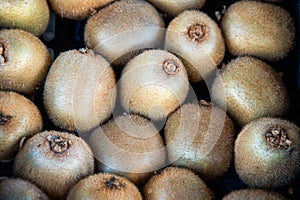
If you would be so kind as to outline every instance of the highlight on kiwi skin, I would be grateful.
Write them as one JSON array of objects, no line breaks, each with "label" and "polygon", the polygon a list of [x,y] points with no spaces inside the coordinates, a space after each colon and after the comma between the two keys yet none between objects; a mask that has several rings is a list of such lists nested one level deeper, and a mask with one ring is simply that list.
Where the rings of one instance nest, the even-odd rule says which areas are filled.
[{"label": "highlight on kiwi skin", "polygon": [[132,113],[139,114],[152,120],[156,120],[156,121],[165,119],[168,115],[181,105],[187,96],[189,88],[189,84],[185,68],[180,59],[171,53],[164,50],[153,49],[155,50],[151,50],[145,51],[132,59],[123,69],[119,83],[120,99],[121,105],[127,112]]},{"label": "highlight on kiwi skin", "polygon": [[172,166],[185,167],[190,169],[197,173],[203,180],[213,180],[221,177],[228,171],[230,164],[233,159],[233,155],[234,137],[235,133],[233,121],[229,118],[223,110],[209,102],[203,100],[198,103],[188,104],[183,105],[173,113],[170,116],[167,120],[164,131],[164,137],[167,148],[169,161]]},{"label": "highlight on kiwi skin", "polygon": [[73,185],[81,179],[86,177],[94,173],[94,158],[91,150],[87,143],[81,138],[67,132],[49,131],[44,131],[37,134],[28,139],[20,150],[15,158],[13,166],[13,176],[28,180],[34,183],[46,193],[49,198],[61,200],[66,198],[67,192],[71,189]]},{"label": "highlight on kiwi skin", "polygon": [[109,118],[115,105],[116,93],[116,80],[114,72],[110,65],[102,56],[95,54],[92,50],[83,48],[78,50],[71,50],[61,53],[53,62],[47,76],[44,88],[44,98],[43,100],[45,108],[47,114],[54,124],[56,126],[62,129],[70,131],[75,131],[83,134],[92,129]]},{"label": "highlight on kiwi skin", "polygon": [[49,199],[44,192],[33,183],[29,182],[29,181],[17,178],[5,177],[0,177],[0,198],[1,200],[14,199],[31,199],[36,200],[34,199],[45,200],[49,200]]},{"label": "highlight on kiwi skin", "polygon": [[86,1],[78,0],[67,1],[55,0],[49,0],[49,4],[51,9],[57,14],[63,18],[71,19],[76,20],[83,20],[89,17],[95,12],[99,9],[114,1],[115,0],[84,0]]},{"label": "highlight on kiwi skin", "polygon": [[117,1],[105,7],[89,18],[85,27],[84,38],[87,47],[102,55],[115,67],[123,67],[130,59],[138,54],[144,49],[161,48],[164,39],[165,27],[164,21],[156,9],[151,4],[146,1],[134,0],[123,0],[121,1]]},{"label": "highlight on kiwi skin", "polygon": [[20,29],[31,33],[36,36],[41,36],[46,29],[49,21],[50,15],[50,11],[46,0],[20,0],[16,1],[6,0],[0,0],[0,28],[15,29]]},{"label": "highlight on kiwi skin", "polygon": [[235,190],[227,194],[221,199],[224,200],[238,200],[257,199],[264,199],[281,200],[288,200],[284,196],[277,192],[274,192],[270,190],[260,189],[254,189],[249,188],[245,189]]},{"label": "highlight on kiwi skin", "polygon": [[47,49],[46,45],[37,37],[30,33],[22,30],[16,29],[2,29],[0,32],[0,90],[12,90],[17,92],[28,96],[36,94],[38,90],[40,90],[45,80],[47,73],[52,61],[50,54]]},{"label": "highlight on kiwi skin", "polygon": [[194,10],[188,10],[183,12],[173,19],[168,25],[164,44],[164,48],[178,56],[183,62],[187,70],[190,82],[198,82],[203,80],[207,80],[211,76],[223,59],[225,54],[225,45],[221,31],[219,27],[214,20],[211,19],[208,15],[203,12]]},{"label": "highlight on kiwi skin", "polygon": [[142,200],[142,196],[137,187],[131,182],[127,179],[123,177],[114,174],[106,173],[96,173],[98,174],[91,175],[81,180],[76,184],[72,188],[68,194],[66,199],[69,200],[93,199],[99,199],[114,200]]},{"label": "highlight on kiwi skin", "polygon": [[162,170],[150,178],[143,188],[142,191],[145,200],[159,200],[163,199],[172,200],[197,200],[201,199],[210,200],[214,199],[214,193],[206,186],[205,182],[201,179],[189,169],[173,167],[169,167]]},{"label": "highlight on kiwi skin", "polygon": [[295,45],[296,33],[294,21],[290,14],[286,10],[279,6],[271,3],[252,1],[239,1],[229,6],[225,14],[222,19],[221,26],[228,50],[232,55],[237,56],[247,55],[256,57],[270,62],[274,62],[283,59],[291,52]]},{"label": "highlight on kiwi skin", "polygon": [[295,179],[300,171],[300,139],[299,132],[300,130],[298,126],[290,121],[277,118],[260,118],[260,119],[253,121],[245,126],[239,134],[235,142],[235,169],[242,181],[251,187],[262,188],[277,188],[285,186]]},{"label": "highlight on kiwi skin", "polygon": [[113,173],[126,178],[135,184],[140,185],[144,184],[145,180],[151,176],[153,172],[167,166],[167,154],[162,137],[152,122],[142,116],[136,115],[120,115],[104,124],[94,131],[88,141],[91,148],[96,159],[97,170],[98,172]]},{"label": "highlight on kiwi skin", "polygon": [[168,15],[173,17],[179,14],[185,10],[196,9],[201,9],[204,5],[206,1],[207,0],[192,0],[188,1],[176,0],[171,1],[159,0],[146,0],[151,3],[157,8],[161,11],[168,14]]},{"label": "highlight on kiwi skin", "polygon": [[19,144],[23,138],[28,138],[41,131],[43,127],[43,120],[39,109],[34,103],[24,96],[15,92],[9,91],[0,91],[0,154],[0,161],[7,161],[13,159],[17,153],[19,146]]},{"label": "highlight on kiwi skin", "polygon": [[235,121],[238,126],[242,127],[253,120],[263,117],[278,117],[286,115],[289,107],[289,98],[287,90],[278,72],[269,65],[259,59],[247,56],[242,57],[238,57],[231,60],[220,72],[215,79],[212,85],[211,94],[212,101],[222,108],[226,106],[226,110],[230,117]]}]

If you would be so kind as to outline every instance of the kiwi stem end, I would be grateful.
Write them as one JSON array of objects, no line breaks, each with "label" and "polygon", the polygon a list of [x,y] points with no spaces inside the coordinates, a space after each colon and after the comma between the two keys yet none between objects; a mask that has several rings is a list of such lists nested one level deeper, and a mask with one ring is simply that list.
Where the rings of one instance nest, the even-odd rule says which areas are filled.
[{"label": "kiwi stem end", "polygon": [[111,176],[109,180],[105,179],[105,182],[104,182],[107,188],[110,189],[120,189],[122,187],[123,189],[126,185],[125,184],[120,182],[115,176]]},{"label": "kiwi stem end", "polygon": [[171,59],[166,60],[163,64],[163,68],[165,72],[169,75],[174,75],[178,73],[179,71],[179,67],[177,63],[173,60]]},{"label": "kiwi stem end", "polygon": [[199,42],[199,43],[205,40],[208,35],[208,31],[206,26],[205,24],[201,22],[198,22],[194,24],[189,27],[187,31],[187,35],[190,36],[188,37],[194,41]]},{"label": "kiwi stem end", "polygon": [[4,125],[8,123],[12,117],[13,116],[7,115],[2,114],[4,113],[0,113],[0,125]]},{"label": "kiwi stem end", "polygon": [[278,148],[282,148],[287,149],[291,146],[292,142],[289,139],[287,133],[285,129],[281,127],[271,127],[265,134],[265,138],[268,143],[269,144],[274,147]]},{"label": "kiwi stem end", "polygon": [[6,63],[8,59],[9,46],[8,41],[4,40],[5,39],[0,38],[0,65],[2,65]]},{"label": "kiwi stem end", "polygon": [[70,144],[66,139],[56,135],[50,135],[47,137],[48,143],[49,141],[51,151],[55,153],[63,153],[68,150],[69,146],[70,146]]}]

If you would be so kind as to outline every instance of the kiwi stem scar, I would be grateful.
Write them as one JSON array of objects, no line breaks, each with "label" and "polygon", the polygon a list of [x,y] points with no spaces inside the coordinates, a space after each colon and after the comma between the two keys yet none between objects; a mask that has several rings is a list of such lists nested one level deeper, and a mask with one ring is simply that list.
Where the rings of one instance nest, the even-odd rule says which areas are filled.
[{"label": "kiwi stem scar", "polygon": [[0,113],[0,125],[4,125],[9,122],[9,121],[12,117],[13,116],[7,115],[2,114],[4,113]]},{"label": "kiwi stem scar", "polygon": [[105,183],[104,181],[106,187],[110,189],[120,189],[120,187],[124,187],[126,186],[125,184],[120,182],[115,176],[111,176],[109,180],[105,179]]},{"label": "kiwi stem scar", "polygon": [[163,68],[166,73],[170,75],[173,75],[178,73],[179,72],[179,68],[177,64],[174,60],[170,59],[166,60],[163,64]]},{"label": "kiwi stem scar", "polygon": [[285,129],[284,128],[276,127],[272,127],[274,128],[270,128],[267,132],[266,130],[265,136],[266,140],[270,145],[274,147],[287,149],[291,146],[292,142],[289,139]]},{"label": "kiwi stem scar", "polygon": [[196,23],[192,25],[188,28],[187,33],[190,39],[191,38],[193,41],[200,42],[204,41],[208,34],[208,31],[205,24],[201,22],[197,22],[199,23]]},{"label": "kiwi stem scar", "polygon": [[66,139],[56,135],[50,135],[48,136],[47,137],[47,141],[49,142],[51,151],[53,151],[55,153],[62,153],[64,152],[69,148],[69,144]]},{"label": "kiwi stem scar", "polygon": [[8,54],[9,46],[7,41],[1,38],[0,39],[0,65],[5,64],[7,62],[8,58]]}]

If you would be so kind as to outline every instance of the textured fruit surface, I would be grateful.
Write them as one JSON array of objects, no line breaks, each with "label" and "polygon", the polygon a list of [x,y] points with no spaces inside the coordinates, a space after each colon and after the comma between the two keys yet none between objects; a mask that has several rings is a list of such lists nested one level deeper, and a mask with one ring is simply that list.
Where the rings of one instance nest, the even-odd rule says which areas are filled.
[{"label": "textured fruit surface", "polygon": [[240,190],[236,190],[231,192],[222,198],[222,200],[269,200],[267,199],[274,200],[287,200],[285,197],[278,193],[266,190],[260,189],[242,189]]}]

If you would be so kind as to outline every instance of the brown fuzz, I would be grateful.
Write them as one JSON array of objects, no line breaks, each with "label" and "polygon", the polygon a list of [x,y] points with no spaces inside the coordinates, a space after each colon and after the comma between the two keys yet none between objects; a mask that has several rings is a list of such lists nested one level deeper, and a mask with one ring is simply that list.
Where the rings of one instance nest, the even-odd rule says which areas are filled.
[{"label": "brown fuzz", "polygon": [[0,113],[0,125],[5,125],[8,121],[9,123],[9,121],[12,117],[13,116],[7,115],[2,114],[4,113]]},{"label": "brown fuzz", "polygon": [[70,143],[64,138],[56,135],[50,135],[47,137],[48,143],[49,141],[51,151],[55,153],[62,153],[69,149],[69,147]]},{"label": "brown fuzz", "polygon": [[292,144],[291,140],[289,140],[286,130],[284,128],[276,127],[272,127],[274,128],[270,128],[267,132],[266,130],[265,137],[266,139],[269,144],[274,147],[288,149],[291,145]]},{"label": "brown fuzz", "polygon": [[115,176],[111,176],[109,180],[105,179],[105,181],[104,182],[108,189],[118,189],[126,187],[126,184],[119,181]]},{"label": "brown fuzz", "polygon": [[207,36],[208,32],[208,31],[205,24],[203,23],[196,23],[192,25],[188,28],[188,32],[187,33],[190,38],[194,41],[199,42],[199,43],[205,40]]},{"label": "brown fuzz", "polygon": [[170,75],[173,75],[178,73],[180,69],[179,68],[179,67],[175,61],[171,59],[169,59],[165,61],[163,65],[163,68],[166,73]]}]

